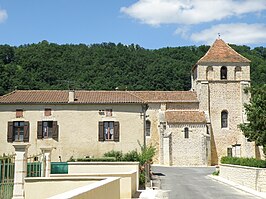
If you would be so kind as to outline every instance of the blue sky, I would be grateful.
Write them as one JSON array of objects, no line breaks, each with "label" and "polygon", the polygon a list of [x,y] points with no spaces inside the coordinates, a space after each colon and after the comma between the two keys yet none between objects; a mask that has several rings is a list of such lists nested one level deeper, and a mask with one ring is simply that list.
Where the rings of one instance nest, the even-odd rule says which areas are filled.
[{"label": "blue sky", "polygon": [[156,49],[169,46],[173,47],[180,46],[210,44],[217,38],[218,32],[226,42],[254,47],[259,46],[266,46],[266,0],[47,0],[43,1],[37,0],[0,0],[0,44],[7,44],[16,46],[31,43],[37,43],[43,40],[60,44],[71,43],[76,44],[80,43],[89,44],[106,42],[110,42],[126,44],[137,44],[145,48],[152,49]]}]

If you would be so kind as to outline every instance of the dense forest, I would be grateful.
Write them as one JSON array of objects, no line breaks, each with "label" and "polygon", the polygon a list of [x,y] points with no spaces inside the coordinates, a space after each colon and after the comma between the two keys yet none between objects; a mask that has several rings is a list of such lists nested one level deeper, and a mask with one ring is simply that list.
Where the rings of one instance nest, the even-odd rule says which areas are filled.
[{"label": "dense forest", "polygon": [[[190,72],[191,68],[197,61],[201,57],[207,52],[210,46],[195,46],[163,48],[155,50],[148,50],[134,44],[130,45],[107,43],[88,45],[83,44],[75,45],[70,44],[61,45],[44,41],[37,44],[31,44],[18,46],[0,45],[0,96],[16,89],[70,89],[101,90],[114,90],[117,88],[121,90],[190,90]],[[266,48],[262,47],[258,47],[251,49],[247,46],[241,46],[231,45],[235,50],[252,61],[251,66],[251,77],[253,85],[266,84]]]}]

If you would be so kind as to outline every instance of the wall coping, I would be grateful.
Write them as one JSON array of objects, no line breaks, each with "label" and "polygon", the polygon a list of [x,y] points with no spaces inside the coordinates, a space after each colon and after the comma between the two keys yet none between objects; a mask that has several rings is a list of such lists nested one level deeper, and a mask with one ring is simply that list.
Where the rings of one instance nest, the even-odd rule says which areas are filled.
[{"label": "wall coping", "polygon": [[266,168],[262,168],[252,167],[237,165],[229,164],[220,164],[220,166],[231,167],[240,168],[244,169],[259,170],[266,170]]},{"label": "wall coping", "polygon": [[102,173],[104,172],[98,173],[79,173],[63,174],[51,174],[50,177],[65,177],[63,176],[70,177],[85,176],[92,176],[93,178],[94,174],[96,176],[102,176],[115,175],[126,176],[131,175],[138,172],[137,170],[131,170],[133,171],[125,172],[110,172]]},{"label": "wall coping", "polygon": [[25,182],[31,183],[32,182],[36,182],[53,181],[85,181],[93,181],[97,182],[108,179],[110,177],[103,177],[87,176],[68,176],[64,175],[66,176],[62,176],[46,177],[27,177],[25,178]]},{"label": "wall coping", "polygon": [[77,196],[81,194],[92,190],[105,185],[114,181],[119,180],[119,177],[108,177],[100,181],[96,182],[92,184],[86,185],[72,190],[53,196],[48,199],[70,198]]},{"label": "wall coping", "polygon": [[139,165],[139,162],[68,162],[68,165]]}]

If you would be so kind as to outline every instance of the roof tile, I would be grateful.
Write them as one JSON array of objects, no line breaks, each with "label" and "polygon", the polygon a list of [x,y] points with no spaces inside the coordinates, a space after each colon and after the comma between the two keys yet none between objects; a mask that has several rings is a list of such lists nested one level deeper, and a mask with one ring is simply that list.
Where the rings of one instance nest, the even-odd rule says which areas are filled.
[{"label": "roof tile", "polygon": [[174,111],[166,111],[165,113],[166,121],[169,123],[206,123],[206,120],[204,112],[200,111],[192,110],[194,111],[180,110],[176,111],[176,110]]},{"label": "roof tile", "polygon": [[190,91],[131,91],[131,93],[132,93],[144,100],[144,101],[148,103],[165,102],[198,102],[196,92]]},{"label": "roof tile", "polygon": [[[94,103],[92,104],[107,103],[141,103],[164,102],[198,102],[197,97],[195,92],[189,91],[75,91],[75,101],[70,103],[83,103],[87,104]],[[17,90],[1,97],[0,98],[0,104],[29,103],[69,103],[68,98],[69,91],[63,90]]]},{"label": "roof tile", "polygon": [[237,62],[242,63],[252,62],[246,58],[238,53],[227,44],[221,39],[216,39],[216,40],[207,52],[198,62],[198,64],[203,63],[208,63],[212,62],[212,63],[222,62],[229,63],[227,62],[233,63]]}]

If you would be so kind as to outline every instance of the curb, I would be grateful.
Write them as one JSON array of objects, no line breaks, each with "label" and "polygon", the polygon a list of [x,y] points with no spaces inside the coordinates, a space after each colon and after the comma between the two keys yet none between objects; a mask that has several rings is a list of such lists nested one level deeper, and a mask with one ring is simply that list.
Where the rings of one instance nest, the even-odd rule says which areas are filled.
[{"label": "curb", "polygon": [[259,192],[255,190],[242,185],[238,184],[226,179],[219,176],[210,175],[206,176],[210,178],[213,180],[229,185],[235,188],[243,191],[256,196],[260,197],[264,199],[266,199],[266,193],[264,192]]}]

